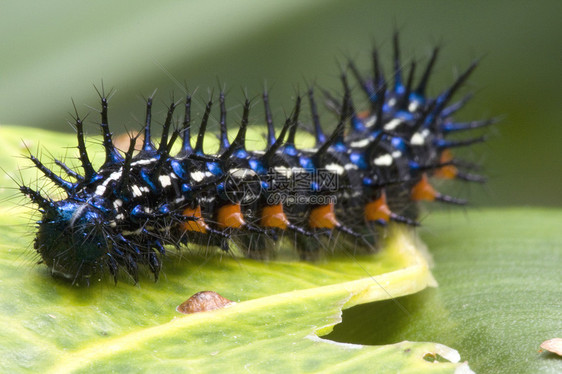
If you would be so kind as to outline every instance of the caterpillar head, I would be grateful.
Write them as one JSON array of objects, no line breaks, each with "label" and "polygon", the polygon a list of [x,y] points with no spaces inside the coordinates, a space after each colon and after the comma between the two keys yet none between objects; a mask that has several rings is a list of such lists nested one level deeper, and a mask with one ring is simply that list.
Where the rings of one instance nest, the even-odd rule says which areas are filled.
[{"label": "caterpillar head", "polygon": [[70,199],[58,201],[51,201],[43,197],[37,192],[23,185],[20,190],[39,205],[42,216],[38,223],[38,231],[35,239],[34,246],[44,262],[51,270],[53,274],[75,281],[81,278],[90,278],[103,264],[104,258],[108,250],[109,244],[107,238],[104,217],[100,208],[86,202]]},{"label": "caterpillar head", "polygon": [[100,211],[86,203],[64,200],[52,203],[52,208],[45,210],[39,225],[39,229],[35,241],[35,248],[53,273],[73,280],[78,276],[89,277],[96,266],[107,251],[108,245],[104,229],[103,217]]}]

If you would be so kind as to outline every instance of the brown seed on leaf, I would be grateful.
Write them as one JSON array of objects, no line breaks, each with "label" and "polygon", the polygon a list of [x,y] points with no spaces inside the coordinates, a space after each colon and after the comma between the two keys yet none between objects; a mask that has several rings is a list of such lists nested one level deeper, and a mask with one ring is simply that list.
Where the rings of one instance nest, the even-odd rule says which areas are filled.
[{"label": "brown seed on leaf", "polygon": [[562,356],[562,338],[555,338],[544,341],[540,346],[541,348],[557,355]]},{"label": "brown seed on leaf", "polygon": [[226,306],[234,302],[225,298],[219,294],[215,292],[211,291],[202,291],[195,294],[181,304],[176,308],[177,311],[184,314],[188,314],[207,311],[224,308]]}]

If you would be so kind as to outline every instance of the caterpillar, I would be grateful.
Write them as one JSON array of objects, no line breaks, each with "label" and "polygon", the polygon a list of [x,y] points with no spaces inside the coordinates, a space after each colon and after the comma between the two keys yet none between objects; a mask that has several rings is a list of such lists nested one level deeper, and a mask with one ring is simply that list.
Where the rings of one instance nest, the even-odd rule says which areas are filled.
[{"label": "caterpillar", "polygon": [[[159,143],[155,145],[151,138],[152,96],[146,100],[146,119],[141,150],[135,153],[136,136],[131,136],[128,149],[121,153],[114,144],[108,118],[108,97],[101,91],[101,130],[106,160],[95,171],[86,148],[83,121],[76,110],[74,115],[81,172],[72,169],[59,160],[55,161],[68,176],[64,177],[52,171],[33,155],[29,157],[34,166],[67,195],[64,199],[56,200],[43,196],[40,190],[21,184],[20,191],[38,206],[41,216],[33,246],[52,273],[76,283],[89,280],[109,270],[116,283],[121,270],[138,282],[140,267],[148,268],[157,281],[167,248],[195,245],[219,248],[227,252],[233,242],[251,257],[265,258],[281,237],[289,237],[302,259],[311,259],[325,246],[324,241],[334,238],[369,250],[376,247],[381,233],[389,222],[418,226],[418,201],[435,201],[462,206],[467,201],[440,193],[430,183],[430,178],[454,179],[472,182],[485,182],[485,177],[471,173],[471,164],[453,157],[451,149],[485,141],[484,135],[460,139],[447,137],[451,134],[490,126],[494,119],[460,122],[453,117],[470,99],[470,94],[453,103],[452,98],[478,65],[475,60],[449,87],[432,99],[425,93],[440,48],[434,48],[420,78],[415,82],[416,62],[411,62],[407,77],[401,62],[398,35],[393,38],[392,79],[386,79],[376,49],[372,52],[373,74],[365,77],[351,60],[341,74],[342,93],[336,96],[324,91],[325,102],[335,113],[335,129],[328,135],[321,124],[314,86],[310,86],[305,96],[298,95],[280,131],[276,134],[267,89],[262,96],[267,132],[265,149],[260,151],[246,150],[245,139],[253,102],[245,99],[238,131],[231,143],[228,138],[225,91],[219,93],[219,150],[214,154],[204,153],[203,143],[214,103],[212,96],[206,104],[194,146],[191,137],[191,95],[186,96],[181,124],[174,126],[174,112],[179,103],[173,102],[168,108]],[[301,149],[294,145],[298,127],[303,125],[301,111],[305,100],[308,104],[315,142],[312,149]],[[348,76],[352,75],[366,98],[366,110],[357,110]],[[172,146],[179,142],[179,152],[172,154]]]}]

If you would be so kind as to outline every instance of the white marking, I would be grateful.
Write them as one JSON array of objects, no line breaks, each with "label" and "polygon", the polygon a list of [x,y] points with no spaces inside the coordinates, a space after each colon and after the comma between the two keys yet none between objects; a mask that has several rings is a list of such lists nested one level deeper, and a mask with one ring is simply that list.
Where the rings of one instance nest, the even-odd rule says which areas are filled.
[{"label": "white marking", "polygon": [[119,180],[119,177],[120,179],[122,173],[121,168],[120,170],[112,173],[109,176],[103,183],[104,186],[107,186],[109,182],[113,181],[114,180]]},{"label": "white marking", "polygon": [[394,130],[397,127],[404,122],[400,119],[398,118],[394,118],[396,119],[393,119],[384,125],[384,129],[390,131]]},{"label": "white marking", "polygon": [[111,181],[118,180],[121,176],[122,173],[120,168],[120,170],[112,173],[109,176],[101,185],[97,186],[95,193],[96,195],[101,196],[104,194],[107,186]]},{"label": "white marking", "polygon": [[280,174],[284,175],[288,178],[291,177],[292,173],[291,169],[288,168],[283,166],[275,166],[274,169],[274,171]]},{"label": "white marking", "polygon": [[109,224],[110,227],[116,227],[117,225],[115,221],[110,221]]},{"label": "white marking", "polygon": [[70,227],[73,228],[76,220],[81,216],[83,211],[87,208],[88,204],[85,203],[85,204],[80,205],[74,212],[69,222]]},{"label": "white marking", "polygon": [[106,187],[104,185],[101,185],[97,186],[95,193],[96,195],[101,196],[105,193]]},{"label": "white marking", "polygon": [[150,192],[150,189],[148,187],[144,186],[140,187],[140,190],[143,192]]},{"label": "white marking", "polygon": [[133,185],[132,188],[133,196],[136,197],[142,196],[142,193],[140,189],[137,185]]},{"label": "white marking", "polygon": [[358,166],[352,163],[347,163],[349,164],[344,165],[345,170],[358,170]]},{"label": "white marking", "polygon": [[125,218],[124,214],[120,213],[122,214],[115,215],[117,216],[115,217],[117,220],[121,220],[125,219]]},{"label": "white marking", "polygon": [[131,166],[142,165],[148,165],[157,161],[155,158],[150,158],[152,159],[144,160],[139,160],[131,163]]},{"label": "white marking", "polygon": [[248,176],[255,176],[256,174],[253,170],[245,168],[233,168],[229,170],[229,172],[230,176],[239,179],[243,179],[247,177]]},{"label": "white marking", "polygon": [[203,179],[212,175],[210,172],[206,172],[196,171],[189,174],[191,175],[191,179],[196,180],[194,181],[199,182],[203,180]]},{"label": "white marking", "polygon": [[374,164],[378,166],[389,166],[392,164],[393,160],[392,156],[389,154],[384,154],[386,155],[382,155],[374,159]]},{"label": "white marking", "polygon": [[390,106],[394,106],[396,103],[396,99],[394,98],[392,98],[388,100],[388,105]]},{"label": "white marking", "polygon": [[417,101],[413,101],[409,103],[408,110],[411,112],[415,112],[419,107],[419,102]]},{"label": "white marking", "polygon": [[120,199],[118,199],[113,202],[113,205],[116,210],[117,209],[123,205],[123,201]]},{"label": "white marking", "polygon": [[184,200],[186,199],[182,196],[179,196],[181,197],[175,199],[174,201],[175,203],[179,203],[183,201]]},{"label": "white marking", "polygon": [[148,214],[152,213],[152,209],[148,207],[144,207],[144,212]]},{"label": "white marking", "polygon": [[[421,145],[425,144],[425,139],[430,135],[430,131],[427,129],[423,129],[422,131],[413,135],[410,141],[411,141],[411,144],[416,145]],[[415,136],[418,135],[418,137]],[[413,138],[416,137],[416,139]]]},{"label": "white marking", "polygon": [[395,151],[393,152],[392,152],[391,156],[396,159],[397,158],[401,157],[402,156],[402,152],[400,151]]},{"label": "white marking", "polygon": [[363,139],[358,141],[352,142],[350,144],[351,147],[356,147],[361,148],[366,146],[370,144],[371,143],[371,139],[367,138],[368,139]]},{"label": "white marking", "polygon": [[410,143],[413,145],[423,145],[425,142],[425,140],[423,136],[418,132],[417,132],[413,134],[410,140]]},{"label": "white marking", "polygon": [[339,175],[341,175],[344,173],[345,169],[341,165],[334,163],[330,163],[332,164],[327,164],[325,168],[329,171],[335,173]]},{"label": "white marking", "polygon": [[191,179],[192,179],[198,182],[202,181],[204,177],[204,173],[199,171],[196,171],[191,173]]},{"label": "white marking", "polygon": [[209,202],[213,202],[215,199],[215,197],[209,197],[203,196],[205,197],[202,197],[198,200],[202,203]]},{"label": "white marking", "polygon": [[368,128],[372,127],[376,122],[376,116],[372,116],[366,121],[365,126]]},{"label": "white marking", "polygon": [[169,176],[161,175],[159,178],[160,183],[163,188],[164,188],[171,185],[171,178]]}]

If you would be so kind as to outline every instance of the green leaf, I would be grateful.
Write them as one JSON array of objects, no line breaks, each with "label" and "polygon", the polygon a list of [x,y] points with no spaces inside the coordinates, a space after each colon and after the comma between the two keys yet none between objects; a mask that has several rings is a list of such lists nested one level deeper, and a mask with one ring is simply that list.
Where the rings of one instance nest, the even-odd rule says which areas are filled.
[{"label": "green leaf", "polygon": [[[27,366],[31,369],[58,372],[89,370],[104,372],[138,369],[148,370],[157,364],[159,370],[241,371],[245,368],[260,372],[324,371],[338,368],[357,371],[367,366],[394,371],[400,369],[416,372],[433,372],[436,366],[422,359],[429,352],[455,356],[454,351],[432,343],[405,343],[384,347],[366,347],[335,344],[323,341],[314,334],[317,330],[329,331],[331,325],[338,322],[341,308],[369,301],[407,294],[424,288],[431,279],[425,262],[407,241],[390,245],[383,253],[373,257],[335,264],[315,265],[299,262],[293,263],[265,264],[243,259],[235,260],[215,257],[195,263],[190,257],[191,267],[181,263],[164,278],[155,285],[146,279],[138,286],[123,284],[91,287],[87,289],[73,288],[50,280],[46,271],[21,272],[21,264],[9,258],[2,267],[2,295],[7,295],[2,301],[3,317],[1,322],[5,355],[8,359],[10,371]],[[193,293],[205,289],[215,290],[239,303],[223,310],[182,316],[175,311],[176,306]],[[343,271],[359,265],[374,275],[353,281],[340,281],[351,276],[333,270],[337,267]],[[400,269],[374,276],[385,269],[386,256],[394,259]],[[439,365],[439,371],[452,372],[454,364]],[[26,356],[21,358],[20,351],[26,351]]]},{"label": "green leaf", "polygon": [[397,309],[394,301],[359,306],[344,312],[343,321],[327,338],[339,341],[366,344],[388,344],[405,340],[437,341],[457,349],[463,358],[468,359],[473,370],[484,373],[562,373],[562,359],[553,354],[539,352],[539,346],[545,340],[562,336],[562,237],[561,233],[562,211],[545,209],[515,209],[502,209],[449,213],[432,213],[424,223],[424,238],[435,260],[434,274],[439,284],[439,288],[429,289],[421,293],[396,300],[408,310],[408,315]]},{"label": "green leaf", "polygon": [[[6,189],[0,213],[1,248],[0,257],[0,328],[4,334],[1,342],[3,357],[1,369],[6,372],[29,371],[71,372],[80,371],[147,371],[156,367],[160,370],[214,372],[219,371],[287,372],[300,371],[360,371],[370,367],[379,372],[451,372],[467,364],[433,361],[433,357],[445,357],[455,362],[459,361],[458,352],[440,344],[405,342],[378,347],[339,344],[317,337],[331,331],[333,325],[339,322],[342,309],[368,302],[395,298],[417,292],[434,283],[419,243],[409,233],[399,230],[392,234],[384,250],[372,255],[333,254],[317,263],[294,261],[261,262],[219,253],[186,252],[166,259],[160,280],[155,284],[146,273],[138,286],[126,280],[115,285],[104,279],[88,288],[76,287],[52,278],[44,265],[36,265],[37,256],[30,247],[34,237],[33,218],[24,220],[28,207],[17,207],[7,196],[19,193],[14,189]],[[73,137],[34,129],[26,130],[2,127],[0,137],[9,153],[25,154],[25,143],[33,149],[47,150],[58,158],[65,147],[75,143]],[[221,310],[184,316],[176,312],[176,307],[191,295],[202,290],[212,290],[238,303]],[[27,181],[38,177],[35,169],[25,167],[26,163],[11,156],[2,165],[10,170],[17,170],[13,165],[19,160],[22,176],[14,174],[13,179]],[[41,181],[37,184],[44,194],[51,189]],[[68,148],[68,161],[72,164],[75,150]]]}]

